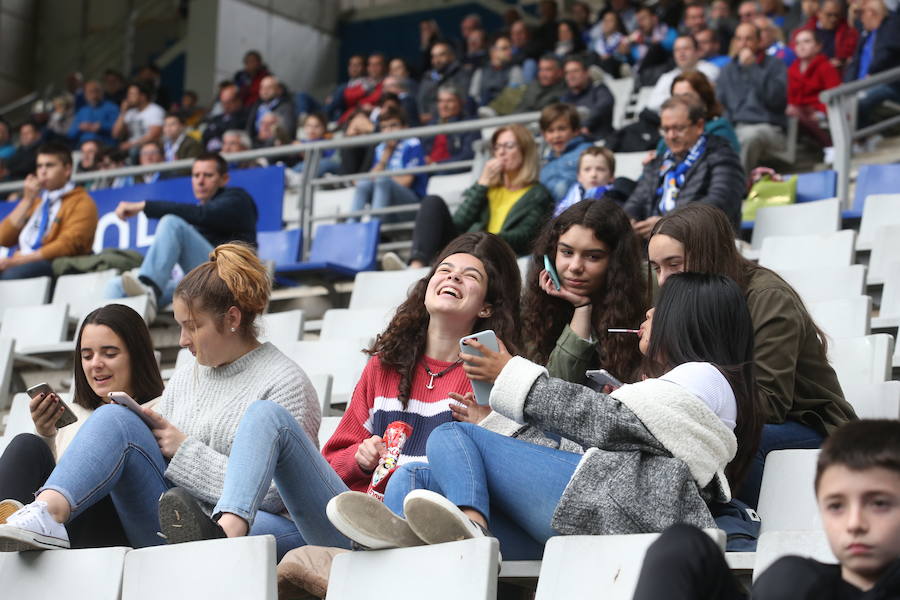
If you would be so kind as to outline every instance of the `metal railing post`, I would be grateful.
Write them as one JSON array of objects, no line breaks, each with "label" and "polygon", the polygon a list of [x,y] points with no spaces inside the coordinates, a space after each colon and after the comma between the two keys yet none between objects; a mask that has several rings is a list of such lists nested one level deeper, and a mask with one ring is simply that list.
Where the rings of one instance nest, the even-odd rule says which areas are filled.
[{"label": "metal railing post", "polygon": [[321,151],[318,147],[305,152],[304,166],[301,180],[300,203],[300,222],[302,234],[302,243],[301,260],[307,260],[311,246],[312,232],[312,220],[314,199],[313,182],[316,176],[321,155]]}]

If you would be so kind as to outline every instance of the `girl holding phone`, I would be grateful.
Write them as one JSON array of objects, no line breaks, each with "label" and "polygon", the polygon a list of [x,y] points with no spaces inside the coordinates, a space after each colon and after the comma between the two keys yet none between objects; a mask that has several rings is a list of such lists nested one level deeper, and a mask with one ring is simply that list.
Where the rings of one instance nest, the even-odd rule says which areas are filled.
[{"label": "girl holding phone", "polygon": [[[58,460],[62,459],[77,433],[97,408],[104,405],[107,392],[118,390],[125,391],[141,404],[158,397],[164,390],[147,325],[134,310],[120,304],[109,304],[93,311],[86,316],[76,336],[73,401],[68,405],[78,420],[58,430],[56,424],[63,410],[60,398],[54,393],[39,392],[30,401],[31,415],[37,434],[21,434],[12,439],[0,458],[0,497],[7,498],[0,503],[0,524],[34,498],[35,493],[51,474]],[[71,546],[77,548],[127,545],[128,541],[111,499],[104,498],[71,520],[68,526]]]},{"label": "girl holding phone", "polygon": [[[180,345],[190,350],[197,360],[175,371],[155,409],[141,408],[155,424],[152,428],[126,407],[113,404],[97,407],[39,491],[35,500],[0,525],[0,551],[70,547],[66,524],[102,499],[110,497],[115,505],[131,546],[141,547],[161,544],[158,499],[163,492],[176,485],[199,501],[212,504],[221,492],[226,465],[237,426],[248,406],[265,403],[282,407],[302,434],[316,440],[321,414],[315,391],[301,368],[269,343],[258,342],[254,321],[267,307],[271,285],[266,270],[250,247],[238,244],[224,244],[211,251],[209,261],[190,271],[177,286],[173,299],[175,318],[181,327]],[[266,489],[259,501],[260,513],[252,533],[275,535],[279,556],[303,542],[290,520],[278,515],[285,508],[275,489]]]},{"label": "girl holding phone", "polygon": [[732,280],[716,275],[685,273],[671,277],[663,287],[657,308],[648,312],[640,330],[640,350],[645,354],[644,381],[624,386],[608,395],[550,376],[543,367],[518,356],[509,361],[496,381],[490,398],[493,410],[519,424],[578,442],[587,452],[580,454],[504,436],[469,423],[447,423],[434,431],[426,447],[431,475],[428,488],[411,491],[402,502],[405,519],[365,495],[350,493],[336,497],[328,509],[345,534],[363,544],[378,540],[385,545],[436,543],[489,535],[488,527],[497,535],[504,557],[516,559],[538,559],[548,538],[556,535],[601,535],[659,531],[682,521],[702,527],[715,527],[707,502],[727,501],[752,460],[761,427],[752,364],[753,340],[752,322],[742,292]]}]

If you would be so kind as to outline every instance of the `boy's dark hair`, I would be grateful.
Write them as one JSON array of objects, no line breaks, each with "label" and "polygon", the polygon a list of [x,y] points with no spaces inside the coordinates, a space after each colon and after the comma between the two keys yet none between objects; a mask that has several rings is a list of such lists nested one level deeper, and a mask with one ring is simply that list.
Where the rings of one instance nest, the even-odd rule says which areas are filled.
[{"label": "boy's dark hair", "polygon": [[139,94],[140,94],[148,98],[148,100],[152,100],[153,94],[153,89],[151,85],[147,82],[139,80],[135,80],[130,83],[128,87],[137,87]]},{"label": "boy's dark hair", "polygon": [[224,175],[228,173],[228,162],[217,152],[203,152],[194,159],[194,162],[207,161],[212,161],[216,162],[216,168],[219,175]]},{"label": "boy's dark hair", "polygon": [[64,166],[72,166],[72,157],[71,150],[65,145],[59,142],[49,141],[51,142],[46,142],[39,146],[37,153],[37,155],[51,155],[58,158]]},{"label": "boy's dark hair", "polygon": [[383,110],[379,116],[379,123],[389,120],[399,120],[402,126],[406,127],[408,125],[408,121],[406,113],[401,107],[395,107],[389,106]]},{"label": "boy's dark hair", "polygon": [[548,130],[554,121],[564,117],[568,122],[571,128],[577,132],[580,128],[580,117],[575,106],[571,104],[558,102],[547,106],[542,110],[539,120],[539,127],[542,132]]},{"label": "boy's dark hair", "polygon": [[900,420],[859,420],[850,422],[842,426],[825,440],[818,457],[815,479],[815,489],[817,493],[821,476],[830,467],[839,465],[851,470],[858,471],[879,467],[900,473]]}]

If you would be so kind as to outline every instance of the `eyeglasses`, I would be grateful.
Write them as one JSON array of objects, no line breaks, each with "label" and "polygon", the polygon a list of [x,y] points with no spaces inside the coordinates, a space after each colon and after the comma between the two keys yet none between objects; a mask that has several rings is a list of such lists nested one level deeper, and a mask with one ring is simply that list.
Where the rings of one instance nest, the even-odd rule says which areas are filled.
[{"label": "eyeglasses", "polygon": [[665,137],[671,133],[678,134],[683,134],[690,126],[690,124],[684,124],[668,127],[660,127],[659,130],[660,135]]},{"label": "eyeglasses", "polygon": [[505,143],[498,143],[494,144],[493,148],[495,152],[502,150],[512,151],[518,149],[517,143],[513,142],[509,142]]}]

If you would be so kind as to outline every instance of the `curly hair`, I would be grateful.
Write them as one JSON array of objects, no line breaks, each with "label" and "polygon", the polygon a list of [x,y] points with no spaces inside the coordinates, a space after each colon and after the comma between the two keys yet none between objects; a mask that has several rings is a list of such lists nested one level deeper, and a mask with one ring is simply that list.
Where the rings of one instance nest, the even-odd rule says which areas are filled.
[{"label": "curly hair", "polygon": [[543,265],[543,254],[555,258],[559,238],[575,224],[592,230],[595,237],[608,245],[612,251],[603,284],[591,295],[593,334],[597,340],[597,363],[624,380],[635,380],[641,360],[637,338],[629,335],[608,335],[606,330],[611,327],[637,327],[650,303],[650,289],[642,272],[639,242],[624,211],[614,202],[607,200],[590,200],[577,203],[546,225],[533,245],[533,261],[527,277],[527,284],[523,300],[523,330],[529,332],[530,339],[526,349],[529,359],[541,364],[546,364],[563,329],[572,319],[574,308],[568,301],[544,293],[539,284],[539,278]]},{"label": "curly hair", "polygon": [[486,232],[473,232],[463,234],[454,239],[439,253],[428,274],[416,283],[406,300],[400,305],[385,331],[377,336],[372,346],[364,351],[371,355],[378,355],[381,363],[397,371],[400,375],[398,398],[405,408],[408,401],[415,370],[425,352],[430,316],[425,307],[425,298],[427,287],[437,268],[449,255],[464,253],[477,258],[483,263],[487,277],[487,291],[484,301],[492,306],[491,315],[485,318],[478,318],[473,325],[471,333],[490,329],[502,340],[511,354],[516,354],[520,345],[518,325],[516,321],[520,305],[521,278],[514,252],[502,238]]}]

